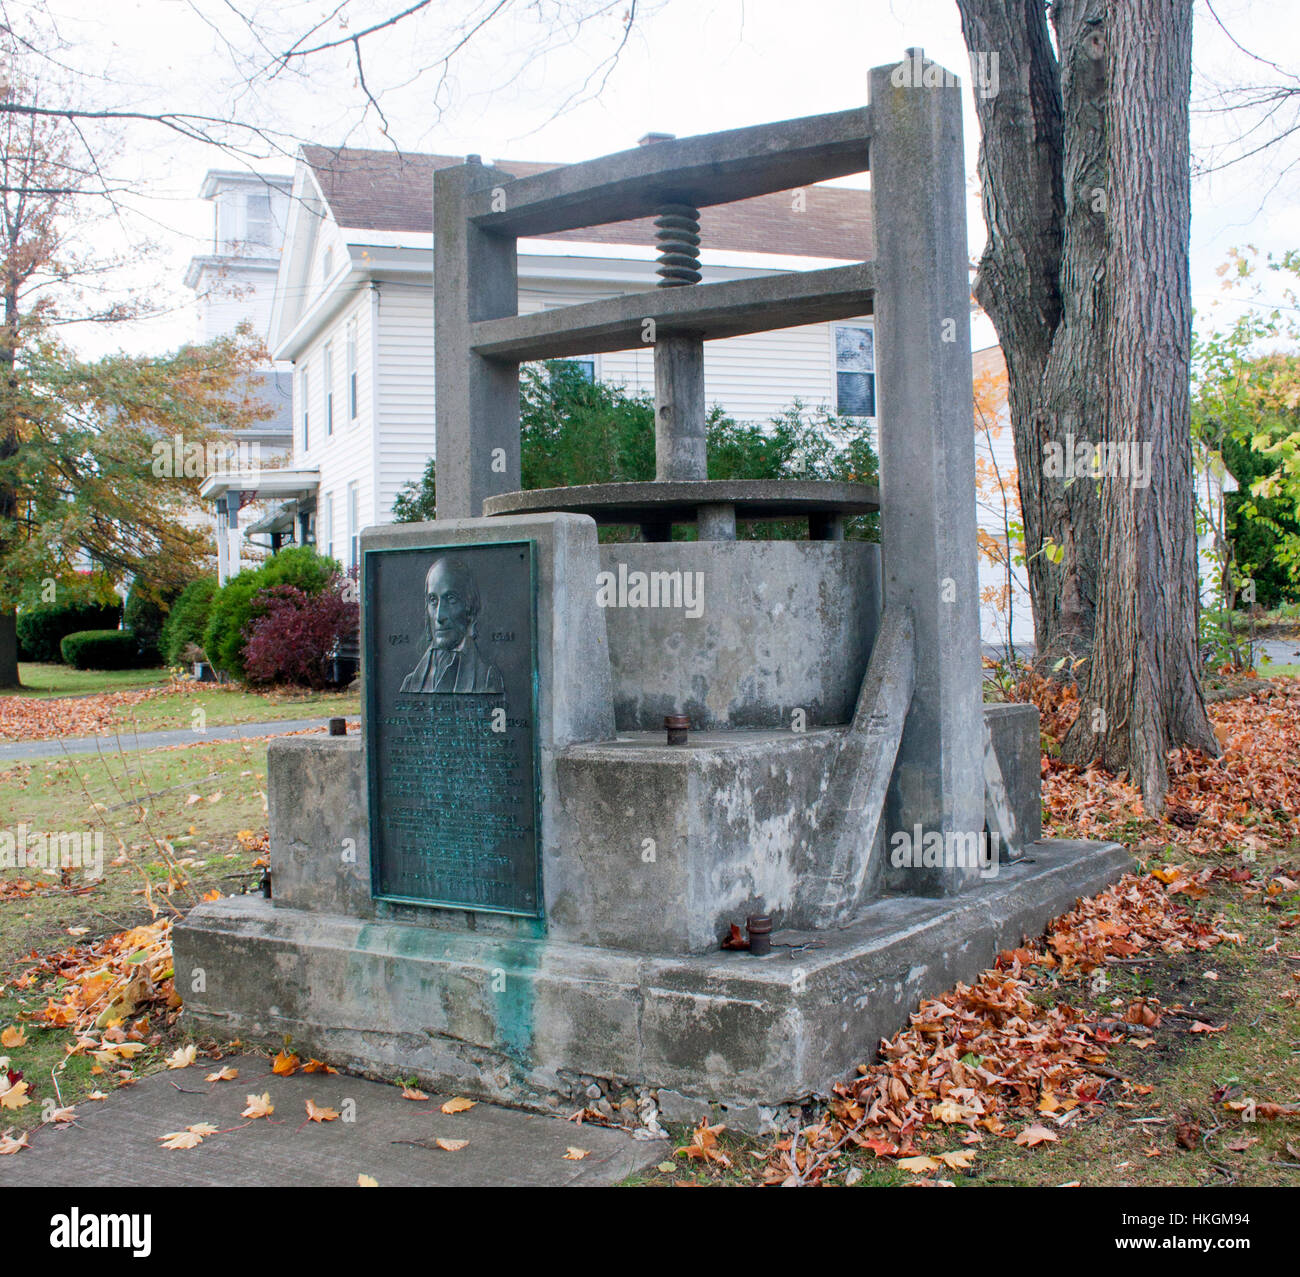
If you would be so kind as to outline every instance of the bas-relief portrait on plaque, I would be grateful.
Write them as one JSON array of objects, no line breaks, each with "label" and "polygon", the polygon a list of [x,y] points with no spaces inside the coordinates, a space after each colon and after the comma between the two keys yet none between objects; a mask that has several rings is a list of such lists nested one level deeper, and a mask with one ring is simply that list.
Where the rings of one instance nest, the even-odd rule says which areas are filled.
[{"label": "bas-relief portrait on plaque", "polygon": [[402,692],[425,694],[460,693],[504,693],[504,688],[499,669],[480,655],[477,645],[477,627],[481,598],[473,572],[457,559],[443,556],[434,560],[425,579],[424,591],[429,644],[419,662],[402,683]]},{"label": "bas-relief portrait on plaque", "polygon": [[365,671],[373,894],[391,900],[539,916],[541,912],[537,834],[535,719],[534,576],[531,542],[500,543],[366,551],[365,560]]}]

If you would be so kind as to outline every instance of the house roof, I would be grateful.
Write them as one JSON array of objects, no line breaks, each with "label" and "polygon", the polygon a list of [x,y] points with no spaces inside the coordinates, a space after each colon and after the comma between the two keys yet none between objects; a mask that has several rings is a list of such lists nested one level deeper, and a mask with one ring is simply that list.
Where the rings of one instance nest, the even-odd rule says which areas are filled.
[{"label": "house roof", "polygon": [[[701,210],[701,239],[703,248],[864,261],[872,256],[872,211],[869,191],[813,184],[805,188],[805,208],[796,212],[790,192],[779,192]],[[342,227],[393,232],[432,233],[432,175],[436,169],[464,163],[464,157],[307,145],[301,151],[336,222]],[[552,233],[539,237],[552,240],[653,246],[654,231],[651,219],[640,219]],[[496,161],[495,166],[517,178],[560,166],[548,163]]]}]

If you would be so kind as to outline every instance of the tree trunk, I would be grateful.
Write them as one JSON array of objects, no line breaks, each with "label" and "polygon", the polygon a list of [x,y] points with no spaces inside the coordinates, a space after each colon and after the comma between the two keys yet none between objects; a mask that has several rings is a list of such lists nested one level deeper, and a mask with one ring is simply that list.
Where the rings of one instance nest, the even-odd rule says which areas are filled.
[{"label": "tree trunk", "polygon": [[1100,355],[1105,339],[1103,290],[1106,244],[1104,0],[1059,0],[1051,12],[1061,54],[1058,65],[1041,0],[957,0],[970,53],[998,51],[1000,88],[995,95],[974,97],[982,133],[979,165],[988,237],[974,292],[995,325],[1008,368],[1008,387],[1038,664],[1050,667],[1062,656],[1083,657],[1091,647],[1099,554],[1098,499],[1094,487],[1051,465],[1053,454],[1063,459],[1078,441],[1097,438],[1105,392]]},{"label": "tree trunk", "polygon": [[[1060,55],[1063,137],[1061,180],[1064,214],[1058,278],[1062,310],[1041,384],[1038,423],[1043,450],[1054,444],[1063,460],[1083,441],[1098,441],[1105,412],[1104,358],[1107,329],[1105,290],[1107,239],[1105,0],[1058,0],[1051,11]],[[1096,597],[1101,560],[1099,498],[1095,484],[1066,474],[1038,475],[1043,526],[1064,552],[1058,567],[1043,555],[1043,581],[1034,614],[1043,613],[1043,636],[1037,652],[1039,668],[1065,657],[1073,662],[1088,656],[1093,645]]]},{"label": "tree trunk", "polygon": [[1110,78],[1108,129],[1110,239],[1106,277],[1111,316],[1104,364],[1108,389],[1104,439],[1131,467],[1101,479],[1101,561],[1096,634],[1079,715],[1063,743],[1062,757],[1079,764],[1097,759],[1113,772],[1127,771],[1141,790],[1147,812],[1161,811],[1168,788],[1167,750],[1186,744],[1217,756],[1219,750],[1200,691],[1197,635],[1197,572],[1189,398],[1191,315],[1189,266],[1190,192],[1189,107],[1193,0],[1112,0],[1108,55]]},{"label": "tree trunk", "polygon": [[0,688],[15,688],[20,686],[17,655],[18,649],[16,629],[16,613],[12,611],[0,612]]},{"label": "tree trunk", "polygon": [[[4,281],[3,327],[0,331],[0,462],[7,462],[19,452],[16,362],[19,325],[19,282],[10,269]],[[20,687],[15,607],[0,605],[0,689]],[[0,485],[0,559],[12,548],[6,539],[17,513],[18,505],[13,483],[4,480]],[[11,262],[15,255],[11,245],[7,255]]]}]

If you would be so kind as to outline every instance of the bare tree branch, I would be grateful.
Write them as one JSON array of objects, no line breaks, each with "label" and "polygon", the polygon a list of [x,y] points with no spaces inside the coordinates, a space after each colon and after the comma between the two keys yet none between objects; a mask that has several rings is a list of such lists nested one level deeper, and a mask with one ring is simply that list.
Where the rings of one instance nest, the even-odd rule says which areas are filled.
[{"label": "bare tree branch", "polygon": [[[324,19],[279,57],[282,63],[287,63],[292,58],[303,58],[351,44],[355,45],[362,39],[377,32],[394,26],[405,18],[429,7],[431,0],[419,0],[404,10],[378,22],[359,32],[303,49],[298,46],[316,30],[320,29],[329,19]],[[340,4],[329,17],[336,15],[346,5]]]}]

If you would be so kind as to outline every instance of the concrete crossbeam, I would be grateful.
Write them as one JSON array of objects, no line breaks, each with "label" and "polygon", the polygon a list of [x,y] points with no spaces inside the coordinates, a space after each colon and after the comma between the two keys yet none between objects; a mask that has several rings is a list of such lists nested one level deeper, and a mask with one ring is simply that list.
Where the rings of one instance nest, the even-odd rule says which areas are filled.
[{"label": "concrete crossbeam", "polygon": [[736,201],[867,170],[871,118],[869,108],[859,108],[657,143],[503,182],[475,193],[468,202],[469,215],[480,228],[502,236],[530,236],[652,215],[663,203],[687,200],[697,208]]},{"label": "concrete crossbeam", "polygon": [[520,362],[636,348],[670,335],[689,333],[708,340],[867,315],[872,311],[876,272],[873,263],[859,264],[646,292],[550,309],[526,315],[480,321],[471,325],[470,348],[477,356],[494,360]]}]

